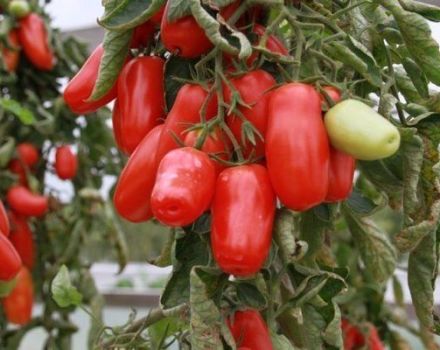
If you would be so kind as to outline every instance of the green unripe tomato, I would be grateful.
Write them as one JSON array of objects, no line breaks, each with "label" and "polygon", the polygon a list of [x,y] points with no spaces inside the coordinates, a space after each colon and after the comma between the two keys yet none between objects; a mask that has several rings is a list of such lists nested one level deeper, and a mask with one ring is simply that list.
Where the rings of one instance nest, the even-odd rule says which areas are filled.
[{"label": "green unripe tomato", "polygon": [[332,145],[336,148],[360,160],[376,160],[385,158],[394,154],[398,149],[400,145],[400,135],[398,129],[369,106],[359,101],[350,99],[339,103],[330,109],[325,116],[325,125]]},{"label": "green unripe tomato", "polygon": [[13,15],[14,17],[18,18],[22,18],[27,16],[31,11],[31,9],[29,3],[25,0],[12,0],[9,4],[8,9],[9,13]]},{"label": "green unripe tomato", "polygon": [[2,298],[8,296],[14,288],[17,282],[17,278],[16,277],[9,281],[0,281],[0,298]]}]

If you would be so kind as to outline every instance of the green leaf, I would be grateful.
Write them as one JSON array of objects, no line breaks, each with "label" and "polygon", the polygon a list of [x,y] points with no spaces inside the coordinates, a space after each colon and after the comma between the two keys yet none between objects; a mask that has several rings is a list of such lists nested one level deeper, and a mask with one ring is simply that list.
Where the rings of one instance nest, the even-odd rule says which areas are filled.
[{"label": "green leaf", "polygon": [[373,214],[382,207],[377,205],[370,199],[363,195],[361,191],[357,188],[354,188],[350,196],[346,201],[345,204],[349,207],[351,211],[355,212],[358,216],[369,216]]},{"label": "green leaf", "polygon": [[399,2],[404,9],[408,11],[417,13],[421,15],[431,21],[438,22],[440,22],[440,8],[437,6],[424,3],[420,2],[421,1],[405,0],[399,0]]},{"label": "green leaf", "polygon": [[66,266],[62,265],[57,274],[52,281],[51,286],[51,291],[53,299],[57,303],[59,307],[64,308],[71,306],[77,306],[81,304],[82,299],[82,295],[78,291],[72,284],[70,279],[69,272]]},{"label": "green leaf", "polygon": [[242,305],[246,305],[252,308],[257,309],[264,309],[267,305],[267,301],[265,297],[256,286],[250,283],[245,282],[241,282],[236,285],[236,289],[237,297]]},{"label": "green leaf", "polygon": [[270,334],[272,342],[273,348],[275,350],[295,350],[294,346],[293,346],[290,342],[284,335],[275,333],[276,332],[271,331]]},{"label": "green leaf", "polygon": [[162,248],[160,255],[156,258],[148,261],[151,264],[159,267],[163,267],[170,266],[172,263],[172,251],[174,244],[175,239],[175,235],[174,230],[171,230],[167,240]]},{"label": "green leaf", "polygon": [[418,92],[421,97],[425,98],[429,98],[428,82],[423,72],[417,64],[411,58],[407,57],[402,57],[402,63],[405,69]]},{"label": "green leaf", "polygon": [[301,218],[299,226],[300,238],[303,241],[307,243],[308,247],[306,254],[302,260],[313,266],[315,262],[316,257],[320,251],[323,245],[324,239],[325,230],[329,227],[329,223],[320,219],[315,213],[314,208],[310,210],[301,214]]},{"label": "green leaf", "polygon": [[8,99],[2,98],[0,100],[0,107],[9,112],[13,114],[25,125],[31,125],[35,123],[36,121],[35,117],[32,111],[27,108],[23,107],[19,102],[12,99]]},{"label": "green leaf", "polygon": [[107,12],[99,21],[100,25],[109,30],[116,31],[125,31],[133,28],[147,21],[165,4],[166,0],[122,0],[119,5],[110,12]]},{"label": "green leaf", "polygon": [[181,18],[191,14],[191,10],[189,1],[187,0],[168,0],[168,10],[166,14],[167,18],[169,22],[173,22]]}]

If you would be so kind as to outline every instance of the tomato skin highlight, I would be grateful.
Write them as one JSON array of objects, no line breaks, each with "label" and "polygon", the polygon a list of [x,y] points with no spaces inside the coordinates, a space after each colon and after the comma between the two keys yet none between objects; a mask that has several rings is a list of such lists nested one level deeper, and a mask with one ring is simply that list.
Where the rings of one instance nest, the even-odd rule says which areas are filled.
[{"label": "tomato skin highlight", "polygon": [[[276,80],[268,73],[262,70],[255,70],[244,75],[238,78],[230,79],[232,85],[240,95],[243,102],[251,107],[238,106],[239,111],[259,132],[264,138],[266,133],[268,120],[268,109],[270,96],[269,89],[276,85]],[[264,142],[258,135],[254,134],[256,141],[256,146],[253,146],[249,141],[242,145],[244,149],[243,153],[246,157],[250,155],[254,148],[256,157],[263,157],[265,152]],[[242,140],[242,132],[243,120],[237,115],[231,114],[227,119],[227,123],[237,140]],[[232,93],[229,87],[225,84],[224,89],[225,102],[230,104],[233,98]]]},{"label": "tomato skin highlight", "polygon": [[19,214],[25,216],[37,216],[35,217],[43,216],[48,210],[48,198],[45,196],[32,193],[28,188],[19,185],[15,185],[10,188],[7,193],[7,202],[12,209]]},{"label": "tomato skin highlight", "polygon": [[8,35],[9,44],[18,50],[14,50],[4,47],[3,46],[1,50],[2,54],[2,59],[4,63],[6,71],[11,73],[16,71],[19,63],[20,53],[20,45],[18,35],[18,30],[11,30]]},{"label": "tomato skin highlight", "polygon": [[53,69],[56,61],[55,57],[49,45],[48,36],[44,21],[40,16],[34,13],[32,13],[19,20],[20,26],[18,32],[20,42],[26,56],[32,64],[40,70],[49,71]]},{"label": "tomato skin highlight", "polygon": [[167,225],[174,227],[185,226],[193,222],[207,210],[211,203],[214,193],[216,174],[214,165],[207,154],[194,148],[188,147],[184,147],[170,152],[164,157],[160,163],[157,173],[156,181],[151,196],[151,207],[154,215],[158,220]]},{"label": "tomato skin highlight", "polygon": [[216,183],[215,194],[212,206],[212,225],[211,240],[214,258],[224,272],[238,276],[248,276],[254,274],[260,270],[270,250],[275,209],[275,196],[271,186],[267,169],[260,165],[254,164],[234,167],[224,170],[219,176]]},{"label": "tomato skin highlight", "polygon": [[[165,125],[161,136],[157,153],[157,162],[159,163],[164,156],[170,151],[180,146],[176,141],[175,136],[183,143],[185,136],[185,130],[201,121],[200,113],[204,103],[208,97],[208,92],[203,89],[200,85],[186,84],[185,83],[179,91],[175,100],[174,104],[169,113],[165,121]],[[206,120],[208,120],[215,116],[217,112],[217,100],[216,95],[210,98],[207,104],[206,113]]]},{"label": "tomato skin highlight", "polygon": [[19,272],[22,266],[22,262],[20,257],[18,253],[8,238],[4,234],[0,234],[0,281],[9,281],[15,277]]},{"label": "tomato skin highlight", "polygon": [[211,49],[213,45],[206,35],[204,30],[199,25],[193,16],[186,16],[173,22],[168,22],[167,15],[170,1],[168,2],[165,8],[161,24],[161,39],[166,49],[172,53],[185,58],[193,58],[198,57]]},{"label": "tomato skin highlight", "polygon": [[121,142],[130,155],[146,135],[156,126],[160,124],[161,120],[164,116],[165,103],[164,98],[164,84],[163,77],[164,61],[158,57],[145,56],[132,59],[123,69],[118,80],[118,101],[120,130],[119,128]]},{"label": "tomato skin highlight", "polygon": [[25,325],[31,320],[34,297],[34,293],[32,277],[30,273],[26,267],[23,267],[20,271],[17,277],[17,281],[15,286],[11,293],[7,297],[3,299],[3,307],[7,320],[11,323],[19,325]]},{"label": "tomato skin highlight", "polygon": [[0,199],[0,234],[4,234],[5,236],[9,236],[10,234],[10,222],[6,211],[4,205],[2,201]]},{"label": "tomato skin highlight", "polygon": [[10,236],[10,240],[13,245],[18,253],[22,261],[23,265],[27,267],[30,270],[32,270],[35,264],[35,253],[36,249],[35,244],[33,237],[33,234],[25,217],[22,217],[12,212],[10,215],[12,226],[12,228]]},{"label": "tomato skin highlight", "polygon": [[290,209],[297,211],[304,211],[323,202],[326,196],[328,188],[328,173],[330,156],[328,139],[321,115],[321,101],[320,96],[312,86],[298,83],[292,83],[283,86],[272,92],[269,107],[269,116],[268,129],[266,135],[266,160],[272,184],[276,194],[284,205]]},{"label": "tomato skin highlight", "polygon": [[258,311],[250,309],[248,310],[240,311],[236,311],[233,317],[228,321],[228,325],[231,332],[240,349],[265,350],[272,350],[273,348],[270,335],[266,323]]},{"label": "tomato skin highlight", "polygon": [[116,98],[117,92],[117,83],[112,87],[106,95],[95,101],[88,101],[91,95],[98,77],[100,63],[105,50],[101,43],[92,53],[79,71],[69,82],[64,92],[63,96],[66,103],[73,112],[77,114],[86,114],[94,112]]},{"label": "tomato skin highlight", "polygon": [[78,161],[77,156],[73,153],[71,149],[68,145],[57,147],[55,157],[55,169],[57,174],[60,179],[65,180],[71,179],[75,177],[77,173],[78,167]]},{"label": "tomato skin highlight", "polygon": [[153,217],[150,204],[150,198],[154,186],[158,165],[156,158],[156,154],[160,137],[165,125],[159,125],[152,130],[142,141],[130,157],[119,178],[114,195],[114,204],[117,211],[124,219],[133,222],[140,222],[147,221]]}]

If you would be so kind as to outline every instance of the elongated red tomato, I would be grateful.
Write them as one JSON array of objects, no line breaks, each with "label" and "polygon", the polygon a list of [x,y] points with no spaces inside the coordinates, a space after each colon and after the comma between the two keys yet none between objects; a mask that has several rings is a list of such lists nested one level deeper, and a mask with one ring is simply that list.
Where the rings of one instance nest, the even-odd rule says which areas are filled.
[{"label": "elongated red tomato", "polygon": [[294,83],[282,86],[273,92],[269,104],[269,116],[268,129],[266,135],[266,160],[272,184],[277,195],[283,204],[290,209],[298,211],[304,211],[323,202],[326,196],[328,188],[329,150],[329,142],[322,118],[321,109],[321,101],[319,93],[310,85]]},{"label": "elongated red tomato", "polygon": [[351,324],[348,320],[342,318],[341,322],[342,334],[343,332],[344,348],[346,350],[352,350],[356,349],[365,345],[364,335],[362,333],[357,327]]},{"label": "elongated red tomato", "polygon": [[[267,91],[276,84],[275,79],[268,73],[262,70],[257,70],[248,73],[238,78],[232,79],[231,83],[239,94],[243,102],[250,106],[249,107],[239,106],[238,109],[242,116],[254,126],[263,138],[262,140],[258,135],[254,134],[256,142],[255,146],[248,141],[244,144],[243,135],[243,120],[237,115],[232,115],[228,117],[227,122],[237,140],[242,140],[245,156],[249,156],[253,149],[257,157],[264,156],[265,150],[264,145],[264,138],[266,133],[268,118],[268,108],[270,95]],[[224,91],[225,101],[230,104],[233,97],[232,91],[225,84]]]},{"label": "elongated red tomato", "polygon": [[24,142],[25,143],[20,143],[17,147],[17,152],[19,159],[29,167],[31,168],[37,164],[40,158],[40,154],[38,149],[34,145],[30,143]]},{"label": "elongated red tomato", "polygon": [[22,265],[22,262],[18,253],[12,244],[6,236],[0,233],[0,281],[8,281],[14,278],[19,272]]},{"label": "elongated red tomato", "polygon": [[156,161],[156,153],[161,133],[164,127],[163,125],[159,125],[152,130],[142,141],[129,159],[120,176],[114,194],[114,204],[117,211],[123,218],[132,222],[138,222],[147,221],[153,217],[150,204],[150,199],[156,176],[158,164]]},{"label": "elongated red tomato", "polygon": [[151,207],[154,215],[158,220],[167,225],[176,227],[181,226],[185,226],[193,222],[208,209],[211,203],[214,193],[216,174],[214,165],[207,154],[194,148],[188,147],[184,147],[170,152],[164,157],[160,163],[157,174],[156,180],[151,197]]},{"label": "elongated red tomato", "polygon": [[[275,36],[274,35],[270,35],[267,40],[266,44],[266,48],[272,52],[287,56],[289,53],[283,42]],[[255,24],[253,30],[254,33],[261,37],[263,36],[266,30],[267,29],[263,26],[259,24]]]},{"label": "elongated red tomato", "polygon": [[65,180],[74,178],[76,175],[78,167],[78,162],[77,157],[71,150],[70,146],[65,145],[57,148],[55,158],[55,169],[57,174],[59,178]]},{"label": "elongated red tomato", "polygon": [[1,50],[2,54],[2,59],[4,63],[5,67],[8,72],[15,72],[17,68],[19,62],[20,54],[20,46],[19,41],[18,34],[17,30],[11,30],[8,35],[9,44],[12,48],[3,47],[3,45]]},{"label": "elongated red tomato", "polygon": [[84,64],[81,69],[69,82],[64,92],[64,99],[66,103],[73,112],[79,114],[85,114],[94,112],[116,98],[117,90],[117,86],[116,84],[101,98],[95,101],[88,101],[91,95],[98,77],[100,63],[104,52],[102,44],[100,44],[93,52]]},{"label": "elongated red tomato", "polygon": [[23,263],[29,270],[33,269],[35,262],[35,252],[36,248],[32,232],[29,226],[25,217],[22,217],[14,213],[10,213],[11,223],[11,229],[10,240],[20,257]]},{"label": "elongated red tomato", "polygon": [[129,154],[128,147],[124,144],[124,140],[122,137],[121,124],[121,120],[119,108],[119,103],[117,99],[116,100],[113,108],[112,115],[112,121],[113,133],[116,145],[121,151],[127,154]]},{"label": "elongated red tomato", "polygon": [[131,154],[149,131],[160,123],[164,115],[165,104],[164,99],[163,76],[164,62],[160,57],[140,56],[130,61],[123,69],[118,80],[118,87],[119,129],[121,141],[128,153]]},{"label": "elongated red tomato", "polygon": [[4,206],[3,202],[0,199],[0,234],[4,234],[5,236],[9,236],[10,232],[10,224],[9,219]]},{"label": "elongated red tomato", "polygon": [[160,24],[161,24],[165,9],[165,5],[164,4],[150,19],[150,21],[156,26],[160,26]]},{"label": "elongated red tomato", "polygon": [[18,31],[19,39],[24,51],[25,55],[34,66],[41,70],[49,71],[52,70],[55,64],[56,60],[49,43],[49,38],[46,29],[44,21],[38,14],[32,13],[20,20],[20,26]]},{"label": "elongated red tomato", "polygon": [[223,271],[238,276],[249,276],[260,270],[269,252],[272,235],[272,230],[275,208],[275,197],[270,182],[267,170],[263,166],[254,164],[234,167],[225,170],[218,176],[212,208],[212,226],[211,239],[214,258]]},{"label": "elongated red tomato", "polygon": [[[214,155],[219,158],[228,161],[230,158],[231,150],[230,141],[219,126],[216,126],[206,137],[203,144],[201,148],[202,151],[210,155]],[[201,137],[202,129],[197,130],[193,130],[187,133],[184,141],[185,145],[191,147],[195,147],[197,143],[199,137]],[[225,165],[224,165],[214,159],[213,162],[216,170],[216,174],[218,174],[225,169]]]},{"label": "elongated red tomato", "polygon": [[25,325],[31,320],[34,297],[33,283],[31,274],[25,266],[20,271],[17,277],[17,281],[15,286],[11,293],[7,297],[3,299],[3,307],[7,320],[11,323],[19,325]]},{"label": "elongated red tomato", "polygon": [[136,27],[133,31],[132,39],[130,44],[130,48],[137,48],[146,47],[153,37],[155,31],[155,27],[153,23],[150,21],[148,21]]},{"label": "elongated red tomato", "polygon": [[186,58],[195,58],[205,53],[211,49],[213,45],[206,35],[204,30],[199,25],[196,21],[193,16],[187,16],[179,19],[173,22],[168,22],[167,15],[170,2],[167,2],[161,24],[161,38],[164,45],[170,52]]},{"label": "elongated red tomato", "polygon": [[[203,89],[200,85],[185,84],[179,91],[175,100],[174,104],[169,113],[165,121],[165,125],[161,137],[157,153],[157,159],[158,163],[169,151],[179,147],[179,143],[175,141],[177,137],[183,144],[184,138],[184,131],[193,125],[199,123],[201,120],[201,110],[208,97],[208,92]],[[217,113],[217,100],[215,96],[208,101],[206,108],[206,120],[210,119]]]},{"label": "elongated red tomato", "polygon": [[249,310],[239,311],[235,312],[232,318],[229,320],[228,324],[232,334],[238,346],[242,349],[248,348],[254,350],[272,350],[273,348],[269,332],[265,322],[258,311],[250,309]]},{"label": "elongated red tomato", "polygon": [[32,193],[29,189],[23,186],[17,185],[10,188],[7,193],[7,202],[12,209],[19,214],[26,216],[42,216],[47,212],[48,208],[48,198],[45,196]]}]

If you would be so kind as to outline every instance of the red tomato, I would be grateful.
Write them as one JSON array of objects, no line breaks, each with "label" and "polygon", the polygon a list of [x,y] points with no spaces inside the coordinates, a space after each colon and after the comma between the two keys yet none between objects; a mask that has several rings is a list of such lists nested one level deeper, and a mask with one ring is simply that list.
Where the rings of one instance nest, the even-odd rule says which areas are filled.
[{"label": "red tomato", "polygon": [[160,25],[162,21],[163,15],[165,10],[165,6],[164,4],[150,19],[150,21],[156,26],[160,26]]},{"label": "red tomato", "polygon": [[156,153],[161,133],[164,127],[163,125],[159,125],[152,130],[142,141],[129,159],[120,176],[114,194],[114,205],[119,214],[124,218],[132,222],[138,222],[147,221],[153,217],[150,205],[150,198],[155,181],[158,164],[156,161]]},{"label": "red tomato", "polygon": [[211,203],[214,192],[216,176],[215,167],[207,154],[194,148],[188,147],[176,149],[168,153],[161,161],[158,170],[156,180],[151,197],[151,208],[155,217],[164,224],[175,227],[185,226],[193,222],[208,209]]},{"label": "red tomato", "polygon": [[66,146],[61,146],[56,149],[55,162],[55,169],[57,174],[59,178],[65,180],[74,178],[76,175],[78,167],[78,160],[76,155],[71,150],[70,146],[64,145]]},{"label": "red tomato", "polygon": [[64,99],[66,103],[74,113],[81,114],[86,114],[95,112],[98,109],[104,106],[117,97],[117,84],[114,85],[105,96],[95,101],[88,101],[91,95],[98,77],[99,68],[104,51],[102,44],[100,44],[93,52],[76,75],[69,82],[64,92]]},{"label": "red tomato", "polygon": [[5,236],[9,236],[10,232],[10,224],[9,219],[4,206],[3,202],[0,199],[0,234],[4,234]]},{"label": "red tomato", "polygon": [[45,214],[48,210],[48,198],[45,196],[32,193],[29,189],[23,186],[17,185],[10,188],[7,193],[7,202],[12,209],[17,213],[21,215],[28,216],[41,216]]},{"label": "red tomato", "polygon": [[[262,70],[258,70],[247,73],[239,78],[233,78],[230,82],[240,95],[243,102],[250,106],[250,109],[243,106],[238,106],[238,110],[261,134],[264,138],[266,133],[268,117],[268,108],[270,95],[267,91],[276,84],[275,79],[268,73]],[[256,146],[253,146],[248,140],[246,144],[243,144],[245,156],[249,156],[254,148],[256,157],[264,156],[265,151],[264,146],[264,141],[258,135],[254,134],[256,141]],[[227,119],[227,123],[237,140],[242,140],[243,131],[242,130],[243,120],[237,115],[232,115]],[[229,88],[225,84],[224,89],[225,102],[230,104],[232,100],[232,93]]]},{"label": "red tomato", "polygon": [[164,62],[160,57],[141,56],[132,60],[125,66],[120,74],[118,81],[118,102],[120,134],[121,142],[124,146],[123,148],[131,154],[142,140],[154,127],[158,125],[165,114],[164,87],[163,74]]},{"label": "red tomato", "polygon": [[29,271],[24,266],[20,271],[17,277],[17,281],[15,286],[11,293],[7,297],[3,299],[3,307],[7,320],[11,323],[19,325],[24,325],[31,321],[34,296],[32,277]]},{"label": "red tomato", "polygon": [[272,184],[277,195],[283,204],[290,209],[298,211],[304,211],[323,202],[326,196],[328,188],[328,174],[330,154],[329,149],[329,142],[322,118],[320,96],[311,85],[292,83],[282,86],[273,92],[269,104],[269,116],[268,129],[266,135],[266,160]]},{"label": "red tomato", "polygon": [[53,69],[56,61],[54,54],[49,45],[49,39],[44,21],[38,14],[32,13],[20,20],[20,26],[18,32],[20,42],[23,48],[23,50],[26,56],[33,65],[39,69],[49,71]]},{"label": "red tomato", "polygon": [[[341,99],[341,92],[336,88],[332,86],[324,86],[323,89],[335,103],[339,102]],[[326,99],[323,95],[321,95],[321,99],[322,103],[326,105],[327,104]]]},{"label": "red tomato", "polygon": [[[201,149],[204,152],[210,155],[215,155],[219,158],[228,161],[230,158],[231,151],[230,150],[230,141],[224,133],[222,129],[217,126],[207,135]],[[187,133],[184,142],[185,145],[191,147],[195,147],[198,139],[201,135],[202,129],[197,130],[193,130]],[[213,163],[216,169],[216,174],[218,174],[225,169],[225,165],[224,165],[219,162],[214,160]]]},{"label": "red tomato", "polygon": [[380,338],[377,330],[375,326],[370,324],[369,328],[369,332],[367,340],[368,349],[371,350],[385,350],[385,346],[383,344]]},{"label": "red tomato", "polygon": [[174,22],[168,22],[167,15],[169,5],[168,1],[161,24],[161,39],[166,49],[172,53],[187,58],[195,58],[205,53],[211,49],[213,45],[206,35],[204,30],[203,30],[192,16],[188,16],[181,18]]},{"label": "red tomato", "polygon": [[28,185],[26,171],[21,163],[18,159],[12,159],[9,163],[8,167],[9,171],[18,176],[18,181],[21,185],[26,186]]},{"label": "red tomato", "polygon": [[348,320],[344,319],[342,319],[341,323],[342,333],[343,331],[344,346],[344,350],[353,350],[364,345],[365,345],[364,335],[362,333],[358,328],[351,324]]},{"label": "red tomato", "polygon": [[272,350],[273,348],[269,332],[265,322],[258,311],[249,309],[251,310],[240,311],[236,311],[231,319],[229,320],[228,325],[232,334],[240,349],[244,349],[248,348],[254,350]]},{"label": "red tomato", "polygon": [[8,48],[4,47],[3,46],[1,50],[2,54],[2,58],[4,62],[5,67],[7,72],[15,72],[19,63],[20,53],[19,49],[20,49],[18,34],[17,30],[11,30],[8,35],[8,40],[11,47],[17,49],[15,50]]},{"label": "red tomato", "polygon": [[272,228],[275,210],[275,197],[270,182],[267,170],[262,165],[244,165],[226,169],[218,176],[212,208],[212,225],[211,240],[214,258],[223,271],[237,276],[248,276],[254,274],[260,270],[269,252],[272,236]]},{"label": "red tomato", "polygon": [[12,212],[10,216],[12,225],[10,240],[13,245],[18,253],[23,263],[29,270],[33,269],[35,262],[35,250],[36,250],[32,232],[25,218],[13,213]]},{"label": "red tomato", "polygon": [[130,48],[138,48],[142,47],[142,48],[146,47],[153,37],[155,31],[155,27],[153,23],[151,21],[147,21],[140,25],[135,28],[134,28],[131,42],[130,44]]},{"label": "red tomato", "polygon": [[[199,123],[201,119],[200,113],[205,101],[208,97],[208,93],[199,85],[185,84],[179,91],[173,106],[170,111],[165,121],[165,125],[163,131],[159,144],[157,155],[157,163],[170,151],[180,146],[175,139],[176,137],[183,142],[184,138],[184,131],[193,125]],[[208,120],[217,114],[217,100],[215,95],[208,102],[206,110],[206,120]]]},{"label": "red tomato", "polygon": [[30,168],[36,165],[40,159],[40,155],[38,150],[33,144],[29,143],[20,143],[17,147],[18,158]]},{"label": "red tomato", "polygon": [[325,201],[328,202],[335,202],[344,200],[348,198],[352,191],[353,181],[355,170],[355,158],[336,149],[330,145],[330,155],[329,178],[328,189]]},{"label": "red tomato", "polygon": [[19,272],[22,265],[22,262],[18,253],[12,244],[6,236],[0,233],[0,281],[8,281],[14,278]]},{"label": "red tomato", "polygon": [[112,115],[112,120],[113,132],[116,144],[119,149],[123,152],[127,154],[129,154],[128,148],[127,147],[124,143],[124,139],[122,138],[121,121],[119,106],[119,104],[118,100],[116,100],[113,108]]},{"label": "red tomato", "polygon": [[[272,52],[287,56],[289,53],[283,42],[275,36],[274,35],[270,35],[267,40],[266,44],[266,48]],[[256,36],[262,37],[267,29],[265,27],[259,24],[255,24],[253,30],[253,32],[258,35]]]}]

